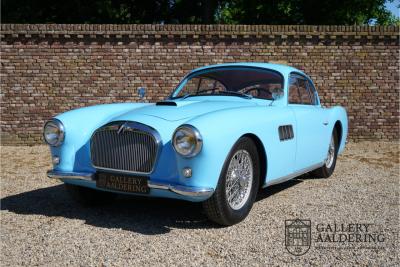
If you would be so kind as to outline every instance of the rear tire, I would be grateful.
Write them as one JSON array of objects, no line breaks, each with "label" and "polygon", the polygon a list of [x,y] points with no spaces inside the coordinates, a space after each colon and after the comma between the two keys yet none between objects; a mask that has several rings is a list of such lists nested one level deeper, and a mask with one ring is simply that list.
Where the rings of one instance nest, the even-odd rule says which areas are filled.
[{"label": "rear tire", "polygon": [[75,201],[84,206],[97,206],[112,202],[116,197],[117,195],[113,193],[95,190],[90,188],[65,183],[64,185],[66,189],[69,194]]},{"label": "rear tire", "polygon": [[225,162],[214,194],[207,200],[203,204],[203,208],[208,218],[213,221],[221,225],[228,226],[238,223],[246,218],[250,211],[255,200],[258,191],[259,185],[260,167],[258,151],[253,141],[247,137],[242,137],[234,145]]},{"label": "rear tire", "polygon": [[319,178],[327,178],[329,177],[333,174],[336,164],[339,144],[338,146],[338,136],[337,131],[335,128],[332,134],[331,141],[328,150],[327,158],[325,161],[323,166],[311,172],[311,176],[312,175]]}]

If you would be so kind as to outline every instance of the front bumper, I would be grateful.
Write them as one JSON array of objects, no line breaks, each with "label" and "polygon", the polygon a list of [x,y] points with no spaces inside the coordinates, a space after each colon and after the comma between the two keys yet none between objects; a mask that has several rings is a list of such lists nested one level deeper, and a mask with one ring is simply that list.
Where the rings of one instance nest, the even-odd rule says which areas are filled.
[{"label": "front bumper", "polygon": [[[152,189],[156,189],[161,190],[170,191],[181,196],[188,197],[200,197],[205,199],[209,197],[213,194],[214,190],[213,188],[192,187],[179,185],[172,185],[167,183],[157,182],[148,181],[148,186]],[[94,173],[70,172],[62,172],[51,170],[47,171],[47,175],[49,178],[67,180],[81,180],[93,183],[95,183],[95,177]]]}]

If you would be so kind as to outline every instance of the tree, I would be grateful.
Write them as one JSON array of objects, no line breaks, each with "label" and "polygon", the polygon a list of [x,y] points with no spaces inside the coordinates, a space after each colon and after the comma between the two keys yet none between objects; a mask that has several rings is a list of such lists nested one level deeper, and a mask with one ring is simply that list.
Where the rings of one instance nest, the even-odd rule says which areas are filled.
[{"label": "tree", "polygon": [[2,23],[146,23],[168,23],[211,24],[215,23],[232,24],[343,24],[347,25],[360,24],[367,24],[373,21],[379,24],[397,24],[399,19],[394,17],[385,7],[386,0],[303,0],[184,0],[75,0],[64,1],[43,0],[2,0]]},{"label": "tree", "polygon": [[71,0],[65,1],[43,0],[3,0],[1,4],[2,8],[2,22],[5,23],[159,23],[167,19],[169,14],[170,0],[149,0],[145,1],[135,0]]},{"label": "tree", "polygon": [[385,4],[386,0],[345,0],[341,1],[333,0],[283,0],[279,1],[273,0],[268,1],[260,0],[234,0],[221,2],[221,6],[219,11],[218,20],[221,23],[244,24],[308,24],[312,25],[320,24],[324,25],[343,24],[349,25],[356,24],[367,24],[374,20],[379,24],[391,23],[391,13],[385,9]]}]

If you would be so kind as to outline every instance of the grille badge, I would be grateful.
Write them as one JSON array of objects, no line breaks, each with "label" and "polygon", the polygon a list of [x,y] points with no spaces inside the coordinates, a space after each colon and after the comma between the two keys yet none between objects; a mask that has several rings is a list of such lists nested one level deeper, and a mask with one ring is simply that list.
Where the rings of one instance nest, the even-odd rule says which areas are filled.
[{"label": "grille badge", "polygon": [[119,135],[122,131],[122,133],[126,131],[124,130],[128,130],[126,129],[130,127],[126,125],[128,124],[126,122],[120,126],[117,132]]}]

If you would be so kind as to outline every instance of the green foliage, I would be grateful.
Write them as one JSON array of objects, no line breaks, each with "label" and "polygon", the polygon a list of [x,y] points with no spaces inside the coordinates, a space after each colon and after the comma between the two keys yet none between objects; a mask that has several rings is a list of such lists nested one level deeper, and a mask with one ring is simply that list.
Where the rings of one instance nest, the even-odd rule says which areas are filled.
[{"label": "green foliage", "polygon": [[281,0],[155,0],[70,0],[66,1],[52,0],[2,0],[2,23],[114,23],[118,24],[125,23],[168,23],[211,24],[215,23],[230,24],[343,24],[347,25],[375,23],[385,25],[395,24],[399,26],[399,19],[392,15],[385,7],[386,0]]},{"label": "green foliage", "polygon": [[9,23],[159,23],[168,17],[169,11],[169,1],[163,0],[149,0],[145,1],[133,0],[69,0],[65,1],[57,0],[2,0],[1,4],[2,10],[2,22]]},{"label": "green foliage", "polygon": [[235,0],[231,1],[225,1],[221,3],[220,15],[218,17],[220,23],[247,24],[326,24],[330,25],[335,24],[344,24],[348,25],[357,24],[367,24],[374,20],[379,24],[390,23],[391,13],[385,9],[385,0],[345,0],[341,1],[333,0],[283,0],[279,1],[251,0]]}]

